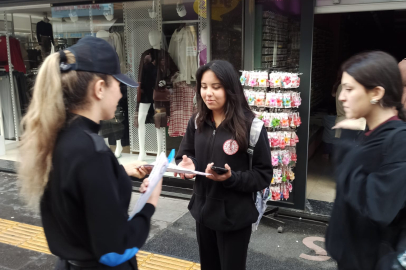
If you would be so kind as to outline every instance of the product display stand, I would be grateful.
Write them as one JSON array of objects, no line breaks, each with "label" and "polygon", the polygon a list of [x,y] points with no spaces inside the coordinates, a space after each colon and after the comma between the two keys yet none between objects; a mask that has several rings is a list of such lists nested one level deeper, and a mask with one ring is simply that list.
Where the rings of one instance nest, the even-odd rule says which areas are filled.
[{"label": "product display stand", "polygon": [[[240,81],[244,88],[244,93],[249,106],[257,118],[263,121],[268,134],[269,143],[271,150],[271,161],[273,168],[273,176],[269,189],[269,197],[262,199],[276,202],[292,200],[290,194],[294,188],[293,184],[295,179],[294,169],[297,161],[296,145],[299,141],[297,134],[297,128],[302,124],[298,109],[301,104],[301,98],[298,89],[300,85],[300,79],[298,71],[299,61],[299,24],[287,17],[268,11],[263,11],[262,53],[262,70],[252,71],[242,71]],[[279,223],[278,232],[282,234],[284,222],[275,218],[278,214],[279,207],[268,207],[263,216]],[[262,194],[267,194],[268,190]]]}]

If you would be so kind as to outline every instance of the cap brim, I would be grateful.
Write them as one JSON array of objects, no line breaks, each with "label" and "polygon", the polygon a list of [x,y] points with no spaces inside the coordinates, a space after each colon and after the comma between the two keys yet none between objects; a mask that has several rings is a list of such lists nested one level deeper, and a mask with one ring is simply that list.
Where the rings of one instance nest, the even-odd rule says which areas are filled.
[{"label": "cap brim", "polygon": [[122,83],[123,83],[130,87],[138,87],[139,85],[138,83],[131,79],[127,76],[123,74],[119,74],[115,75],[112,75],[113,77]]}]

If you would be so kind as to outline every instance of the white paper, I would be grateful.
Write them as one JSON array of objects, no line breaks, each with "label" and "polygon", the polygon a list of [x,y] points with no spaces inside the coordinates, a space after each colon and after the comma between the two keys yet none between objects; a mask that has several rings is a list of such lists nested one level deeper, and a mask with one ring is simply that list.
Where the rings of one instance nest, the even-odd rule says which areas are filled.
[{"label": "white paper", "polygon": [[[129,220],[133,218],[137,213],[141,211],[147,202],[151,195],[153,191],[160,181],[162,181],[162,178],[166,170],[169,165],[169,163],[168,159],[164,153],[161,153],[156,162],[156,163],[153,168],[148,179],[149,179],[149,185],[145,193],[141,194],[130,214],[130,216]],[[171,152],[169,159],[172,160],[174,155],[174,153],[172,154]]]},{"label": "white paper", "polygon": [[[189,174],[201,175],[206,176],[212,175],[212,174],[196,171],[187,169],[173,164],[169,164],[168,168],[167,168],[166,172],[180,173]],[[142,166],[147,167],[154,168],[155,165],[156,167],[156,162],[154,162],[154,163],[142,165]]]}]

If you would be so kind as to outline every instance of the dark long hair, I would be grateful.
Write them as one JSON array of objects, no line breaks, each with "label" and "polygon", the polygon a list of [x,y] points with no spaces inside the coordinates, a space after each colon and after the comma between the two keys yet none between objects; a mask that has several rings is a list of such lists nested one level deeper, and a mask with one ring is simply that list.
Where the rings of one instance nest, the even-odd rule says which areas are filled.
[{"label": "dark long hair", "polygon": [[381,102],[381,105],[386,108],[391,108],[395,107],[398,112],[398,117],[404,121],[406,120],[406,115],[403,107],[402,100],[403,90],[402,79],[398,64],[394,57],[382,51],[373,51],[371,52],[362,53],[352,57],[343,64],[342,71],[346,72],[350,75],[359,83],[365,87],[367,91],[371,90],[379,86],[385,89],[385,92]]},{"label": "dark long hair", "polygon": [[232,133],[241,150],[246,150],[248,147],[248,135],[247,124],[251,122],[254,117],[245,98],[242,86],[240,82],[238,73],[229,62],[221,60],[214,60],[199,68],[196,75],[197,81],[197,92],[196,96],[197,102],[198,116],[196,122],[197,122],[198,130],[202,128],[205,120],[209,120],[212,115],[211,110],[207,107],[202,98],[200,93],[202,76],[205,72],[210,70],[217,76],[225,90],[226,94],[225,113],[225,119],[222,123],[223,126]]}]

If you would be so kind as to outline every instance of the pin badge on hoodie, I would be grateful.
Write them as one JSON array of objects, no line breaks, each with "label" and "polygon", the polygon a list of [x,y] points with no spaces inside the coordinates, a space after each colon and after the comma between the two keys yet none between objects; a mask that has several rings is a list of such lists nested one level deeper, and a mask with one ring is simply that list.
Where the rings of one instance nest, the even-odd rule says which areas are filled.
[{"label": "pin badge on hoodie", "polygon": [[223,148],[224,152],[228,155],[233,155],[238,152],[239,148],[237,141],[231,139],[229,140],[228,140],[224,143]]}]

